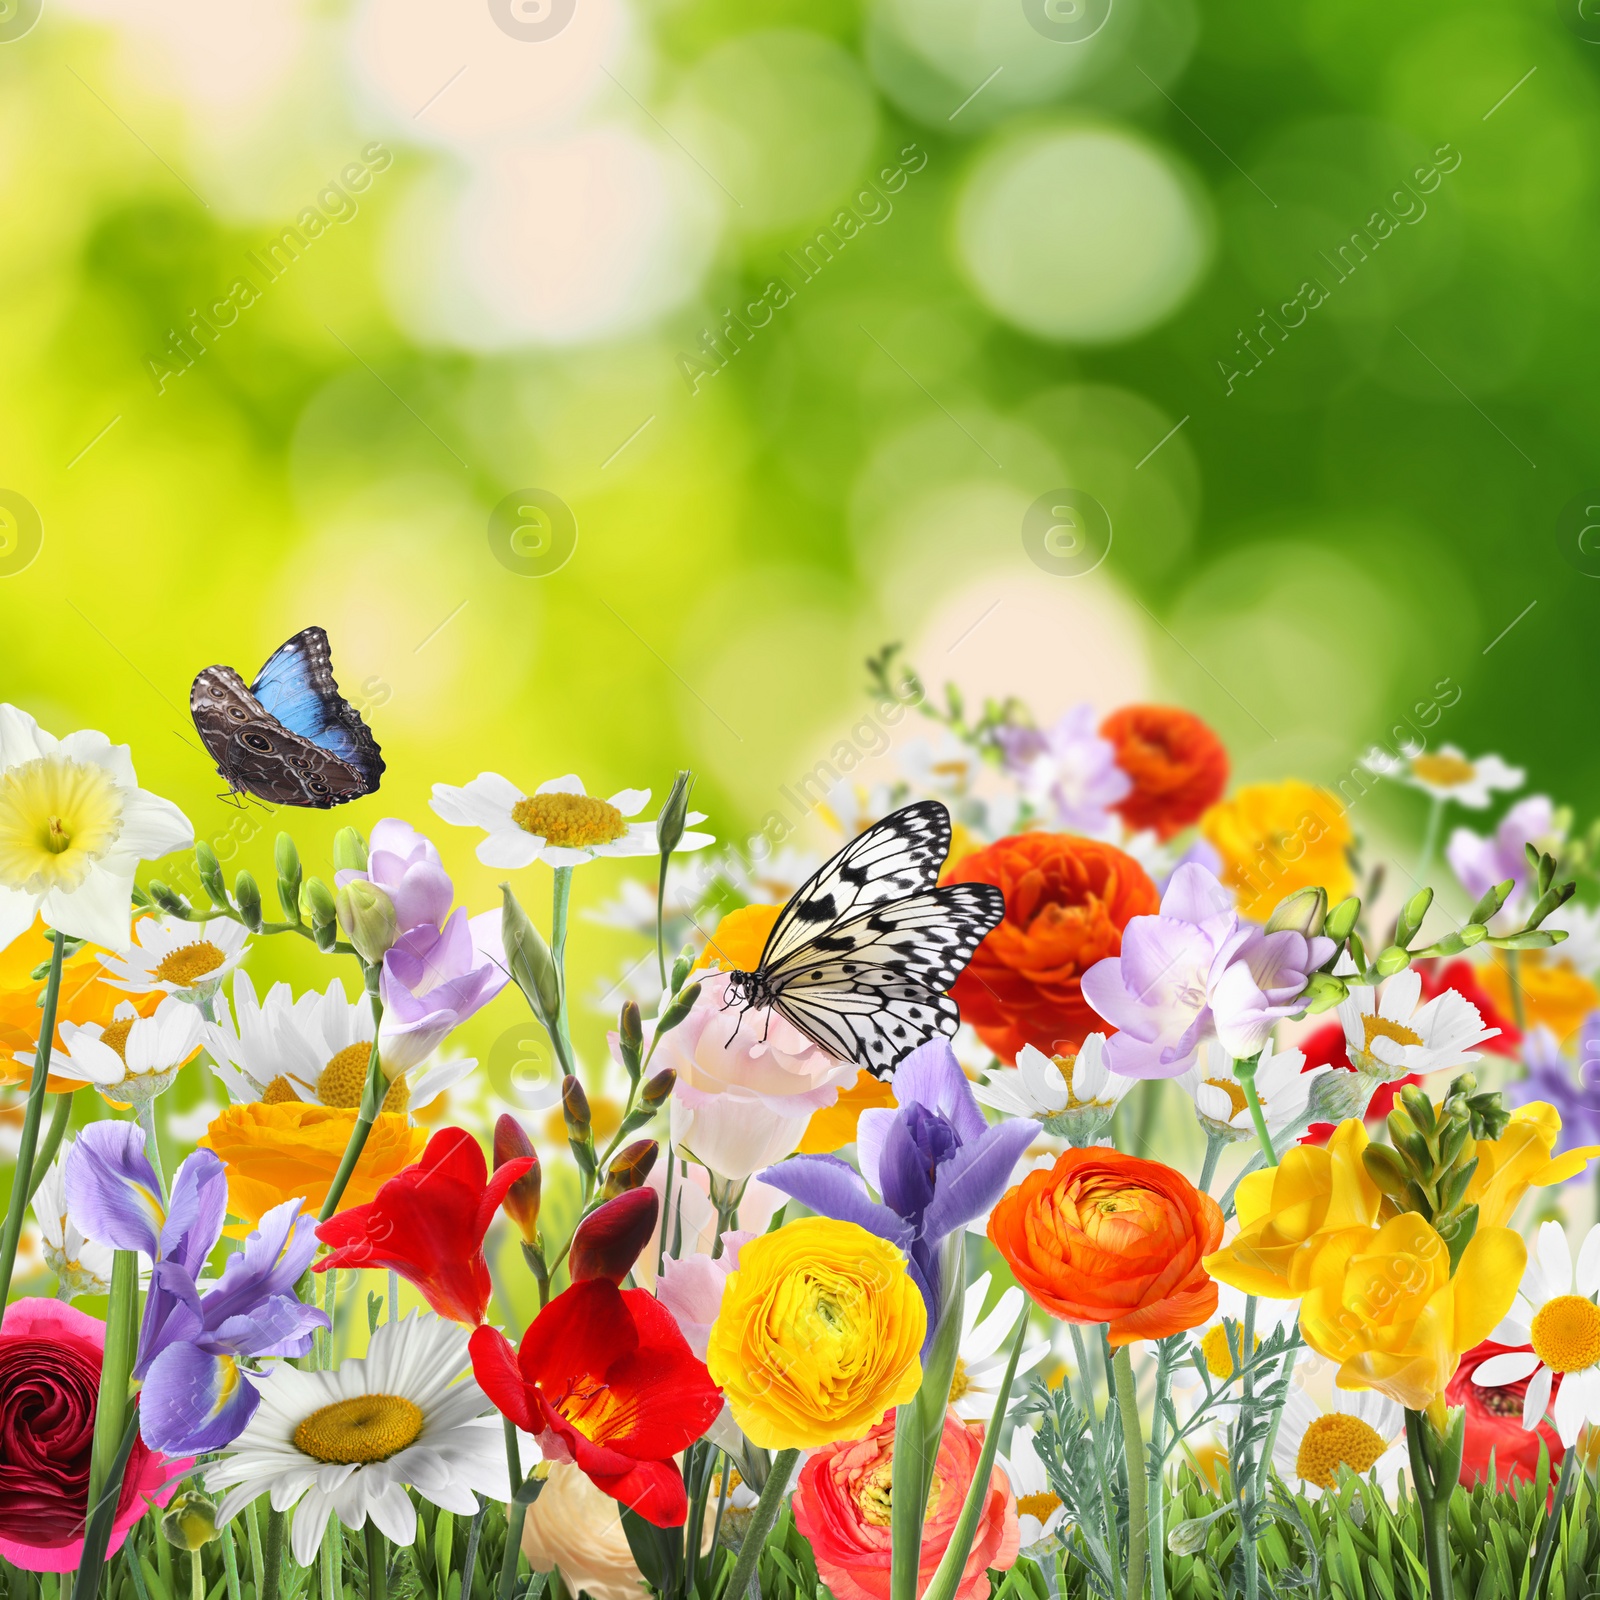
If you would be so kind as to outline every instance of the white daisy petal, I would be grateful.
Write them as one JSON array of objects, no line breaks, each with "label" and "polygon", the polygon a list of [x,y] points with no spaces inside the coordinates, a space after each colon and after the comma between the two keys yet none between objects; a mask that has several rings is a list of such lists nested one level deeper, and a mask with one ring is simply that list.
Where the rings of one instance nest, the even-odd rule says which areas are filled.
[{"label": "white daisy petal", "polygon": [[1473,1372],[1473,1379],[1476,1384],[1487,1387],[1500,1387],[1518,1382],[1530,1376],[1540,1364],[1538,1356],[1532,1350],[1507,1352],[1490,1357],[1478,1365]]},{"label": "white daisy petal", "polygon": [[1547,1291],[1552,1296],[1570,1293],[1573,1277],[1573,1260],[1565,1229],[1560,1222],[1547,1221],[1541,1225],[1537,1239],[1536,1250]]},{"label": "white daisy petal", "polygon": [[1526,1431],[1535,1429],[1548,1410],[1552,1380],[1549,1368],[1541,1364],[1530,1380],[1525,1395],[1523,1415],[1523,1426]]},{"label": "white daisy petal", "polygon": [[1580,1249],[1575,1272],[1575,1288],[1577,1293],[1591,1297],[1600,1291],[1600,1222],[1589,1230]]}]

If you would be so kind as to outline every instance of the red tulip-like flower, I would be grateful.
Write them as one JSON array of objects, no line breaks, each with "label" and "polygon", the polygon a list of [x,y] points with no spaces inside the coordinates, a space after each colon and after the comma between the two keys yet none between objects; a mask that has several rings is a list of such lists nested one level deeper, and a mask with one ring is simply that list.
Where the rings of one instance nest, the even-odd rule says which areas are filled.
[{"label": "red tulip-like flower", "polygon": [[688,1511],[684,1481],[673,1457],[704,1433],[720,1412],[722,1397],[703,1363],[692,1353],[670,1312],[645,1290],[621,1290],[604,1278],[589,1278],[572,1286],[545,1306],[524,1336],[518,1352],[496,1328],[479,1327],[470,1340],[475,1379],[498,1409],[524,1431],[536,1436],[545,1461],[574,1463],[599,1488],[658,1527],[682,1526]]},{"label": "red tulip-like flower", "polygon": [[487,1230],[508,1189],[533,1165],[527,1157],[505,1161],[490,1178],[485,1158],[476,1140],[462,1128],[444,1128],[431,1138],[420,1161],[384,1184],[372,1202],[346,1210],[318,1226],[316,1237],[333,1248],[313,1269],[319,1272],[343,1267],[390,1269],[420,1290],[430,1307],[446,1318],[473,1325],[482,1323],[492,1291],[482,1244]]},{"label": "red tulip-like flower", "polygon": [[592,1278],[603,1278],[619,1286],[655,1233],[661,1198],[653,1188],[643,1187],[627,1191],[600,1205],[579,1223],[572,1240],[568,1262],[570,1279],[575,1283]]}]

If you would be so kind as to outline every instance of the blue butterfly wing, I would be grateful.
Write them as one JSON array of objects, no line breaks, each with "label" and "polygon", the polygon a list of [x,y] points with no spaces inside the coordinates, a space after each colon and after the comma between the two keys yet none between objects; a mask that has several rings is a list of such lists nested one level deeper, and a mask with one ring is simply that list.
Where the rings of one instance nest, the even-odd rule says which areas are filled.
[{"label": "blue butterfly wing", "polygon": [[313,626],[292,637],[271,656],[249,689],[266,713],[288,730],[341,760],[366,780],[369,792],[376,788],[384,765],[376,743],[359,714],[341,696],[331,670],[331,654],[325,630]]}]

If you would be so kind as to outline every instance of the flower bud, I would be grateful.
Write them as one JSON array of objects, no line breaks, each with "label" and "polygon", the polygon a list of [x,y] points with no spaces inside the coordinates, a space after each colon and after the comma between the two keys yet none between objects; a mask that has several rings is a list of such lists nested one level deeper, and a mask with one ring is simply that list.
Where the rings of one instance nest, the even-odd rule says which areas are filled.
[{"label": "flower bud", "polygon": [[698,999],[701,987],[698,983],[680,991],[661,1014],[656,1026],[656,1035],[658,1039],[678,1026],[688,1017]]},{"label": "flower bud", "polygon": [[1326,914],[1323,927],[1324,935],[1334,940],[1336,944],[1341,943],[1350,936],[1360,915],[1361,901],[1357,896],[1349,896]]},{"label": "flower bud", "polygon": [[306,919],[310,922],[317,947],[324,951],[331,950],[337,938],[338,925],[336,901],[332,892],[320,878],[313,877],[306,880],[301,889],[301,907]]},{"label": "flower bud", "polygon": [[641,1106],[649,1109],[652,1114],[660,1109],[671,1095],[676,1082],[676,1072],[668,1067],[656,1073],[645,1083],[641,1092]]},{"label": "flower bud", "polygon": [[638,1187],[604,1202],[580,1222],[575,1232],[568,1259],[569,1274],[573,1283],[592,1278],[605,1278],[619,1285],[648,1243],[656,1227],[660,1209],[660,1195],[651,1187]]},{"label": "flower bud", "polygon": [[1280,902],[1266,924],[1266,933],[1292,930],[1308,937],[1321,935],[1328,906],[1326,890],[1320,887],[1308,887],[1297,891]]},{"label": "flower bud", "polygon": [[1331,1009],[1348,997],[1348,986],[1343,980],[1326,973],[1316,972],[1311,975],[1300,999],[1310,1013],[1316,1013]]},{"label": "flower bud", "polygon": [[170,915],[185,917],[190,908],[183,898],[164,883],[158,880],[152,880],[148,887],[149,897],[160,910]]},{"label": "flower bud", "polygon": [[225,906],[229,903],[220,864],[213,848],[208,842],[201,840],[196,842],[195,849],[196,865],[201,884],[214,905]]},{"label": "flower bud", "polygon": [[1409,951],[1397,945],[1393,945],[1384,949],[1377,958],[1375,966],[1380,977],[1389,977],[1404,970],[1410,965],[1411,957]]},{"label": "flower bud", "polygon": [[1168,1551],[1181,1556],[1194,1556],[1205,1548],[1209,1536],[1212,1516],[1185,1520],[1172,1527],[1167,1536]]},{"label": "flower bud", "polygon": [[1403,907],[1398,920],[1394,940],[1395,945],[1408,949],[1420,929],[1433,900],[1433,889],[1425,887],[1412,896]]},{"label": "flower bud", "polygon": [[1515,888],[1515,879],[1509,879],[1492,886],[1473,907],[1467,918],[1469,924],[1486,924],[1501,908]]},{"label": "flower bud", "polygon": [[1407,1194],[1407,1174],[1399,1158],[1392,1149],[1382,1145],[1370,1144],[1362,1151],[1362,1162],[1368,1174],[1381,1192],[1398,1202],[1404,1201]]},{"label": "flower bud", "polygon": [[247,871],[240,871],[235,879],[234,897],[242,923],[253,932],[260,932],[262,925],[262,916],[260,891],[253,876]]},{"label": "flower bud", "polygon": [[396,910],[390,897],[382,888],[364,879],[355,879],[334,891],[338,923],[364,963],[375,967],[394,943],[398,933]]},{"label": "flower bud", "polygon": [[191,1490],[177,1495],[170,1503],[161,1520],[162,1531],[168,1542],[179,1549],[192,1553],[197,1552],[218,1537],[215,1502],[203,1493]]},{"label": "flower bud", "polygon": [[617,1154],[609,1167],[602,1191],[603,1198],[609,1199],[642,1186],[652,1170],[659,1153],[659,1143],[652,1139],[642,1139],[626,1147]]},{"label": "flower bud", "polygon": [[345,826],[336,831],[333,842],[333,854],[336,870],[367,871],[368,857],[366,842],[358,830],[351,826]]},{"label": "flower bud", "polygon": [[562,1106],[569,1144],[581,1169],[587,1174],[595,1171],[591,1110],[585,1093],[578,1079],[570,1075],[563,1079],[562,1094]]},{"label": "flower bud", "polygon": [[659,852],[663,858],[669,856],[677,847],[684,833],[690,792],[694,781],[694,773],[688,769],[679,771],[658,819],[657,830]]},{"label": "flower bud", "polygon": [[622,1061],[631,1083],[637,1083],[641,1069],[643,1041],[641,1011],[637,1003],[630,1000],[622,1006],[619,1018],[618,1041]]},{"label": "flower bud", "polygon": [[694,965],[694,954],[686,948],[676,959],[672,968],[667,993],[678,994]]},{"label": "flower bud", "polygon": [[511,1114],[501,1114],[496,1123],[493,1142],[494,1167],[498,1170],[506,1161],[532,1157],[534,1165],[512,1184],[502,1203],[503,1209],[519,1230],[525,1243],[536,1246],[539,1242],[538,1222],[541,1194],[541,1172],[536,1151],[523,1128]]},{"label": "flower bud", "polygon": [[275,865],[277,874],[279,899],[286,919],[297,925],[301,920],[299,901],[302,878],[302,867],[297,847],[292,837],[287,832],[280,832],[277,836],[275,848]]},{"label": "flower bud", "polygon": [[550,948],[514,895],[508,883],[501,883],[503,902],[501,932],[509,971],[525,997],[548,1028],[554,1024],[561,1011],[560,980]]}]

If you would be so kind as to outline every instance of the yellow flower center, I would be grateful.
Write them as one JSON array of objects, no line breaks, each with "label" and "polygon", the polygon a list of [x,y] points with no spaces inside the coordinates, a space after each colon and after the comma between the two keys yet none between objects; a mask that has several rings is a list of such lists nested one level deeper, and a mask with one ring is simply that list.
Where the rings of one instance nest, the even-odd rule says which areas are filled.
[{"label": "yellow flower center", "polygon": [[1017,1497],[1016,1505],[1019,1515],[1032,1516],[1041,1523],[1045,1522],[1062,1503],[1056,1495],[1047,1491]]},{"label": "yellow flower center", "polygon": [[223,964],[225,958],[221,950],[209,941],[201,940],[178,948],[166,955],[152,971],[156,979],[183,987],[188,987]]},{"label": "yellow flower center", "polygon": [[109,774],[102,769],[53,754],[22,763],[0,778],[0,887],[37,894],[52,890],[73,891],[81,886],[94,863],[115,845],[121,831],[122,807],[119,791]]},{"label": "yellow flower center", "polygon": [[1329,1413],[1318,1417],[1307,1428],[1297,1455],[1296,1470],[1298,1476],[1324,1489],[1336,1488],[1339,1468],[1344,1465],[1360,1476],[1370,1471],[1388,1447],[1376,1430],[1358,1418],[1342,1413]]},{"label": "yellow flower center", "polygon": [[278,1075],[268,1085],[263,1093],[261,1103],[267,1105],[272,1105],[298,1102],[300,1098],[286,1076]]},{"label": "yellow flower center", "polygon": [[424,1415],[418,1406],[406,1398],[384,1394],[367,1394],[339,1401],[318,1410],[298,1424],[293,1436],[294,1445],[305,1454],[325,1463],[363,1464],[385,1460],[412,1444],[424,1428]]},{"label": "yellow flower center", "polygon": [[1600,1306],[1582,1296],[1567,1294],[1550,1299],[1536,1314],[1531,1325],[1531,1342],[1537,1355],[1553,1373],[1566,1373],[1588,1369],[1600,1361]]},{"label": "yellow flower center", "polygon": [[[327,1064],[319,1076],[316,1088],[317,1098],[325,1106],[355,1110],[361,1103],[371,1057],[371,1044],[358,1041],[338,1052]],[[381,1108],[385,1112],[404,1112],[409,1105],[409,1090],[405,1079],[401,1076],[392,1082]]]},{"label": "yellow flower center", "polygon": [[129,1035],[137,1019],[131,1018],[125,1020],[115,1021],[106,1026],[101,1035],[101,1042],[113,1050],[126,1061],[126,1046]]},{"label": "yellow flower center", "polygon": [[972,1386],[970,1375],[963,1359],[958,1355],[956,1360],[948,1403],[953,1404],[967,1394]]},{"label": "yellow flower center", "polygon": [[1455,787],[1469,782],[1475,774],[1475,768],[1466,760],[1451,755],[1420,755],[1411,761],[1411,769],[1414,775],[1423,782],[1438,787]]},{"label": "yellow flower center", "polygon": [[891,1492],[892,1462],[884,1462],[876,1467],[862,1479],[856,1494],[857,1504],[863,1521],[874,1526],[887,1526],[891,1523],[892,1503]]},{"label": "yellow flower center", "polygon": [[[1229,1337],[1231,1330],[1234,1343],[1242,1350],[1243,1333],[1236,1323],[1224,1322],[1209,1330],[1201,1340],[1201,1350],[1207,1369],[1218,1381],[1225,1381],[1232,1377],[1235,1370],[1232,1347]],[[1252,1352],[1261,1345],[1258,1337],[1253,1340]]]},{"label": "yellow flower center", "polygon": [[519,827],[552,845],[568,848],[584,848],[615,841],[626,833],[626,824],[621,812],[614,806],[597,798],[579,794],[549,793],[524,798],[512,808],[512,817]]},{"label": "yellow flower center", "polygon": [[1248,1102],[1242,1087],[1232,1080],[1217,1078],[1209,1078],[1204,1081],[1207,1085],[1215,1087],[1222,1091],[1228,1099],[1230,1108],[1230,1119],[1247,1109]]},{"label": "yellow flower center", "polygon": [[1364,1014],[1362,1018],[1366,1051],[1370,1054],[1374,1039],[1381,1037],[1404,1046],[1421,1046],[1424,1041],[1419,1034],[1401,1024],[1375,1014]]}]

